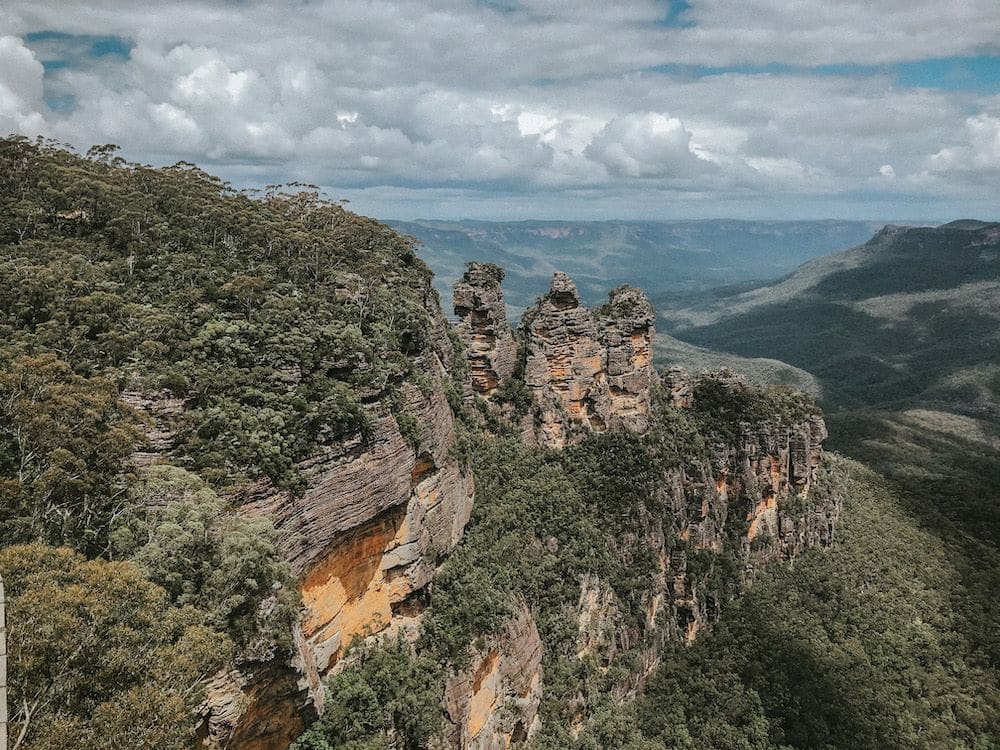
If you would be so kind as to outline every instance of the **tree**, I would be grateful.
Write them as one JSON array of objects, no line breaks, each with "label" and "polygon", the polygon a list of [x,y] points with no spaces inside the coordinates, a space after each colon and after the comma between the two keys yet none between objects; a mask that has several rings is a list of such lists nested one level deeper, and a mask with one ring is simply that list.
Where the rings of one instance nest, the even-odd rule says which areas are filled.
[{"label": "tree", "polygon": [[209,623],[218,630],[230,633],[248,657],[264,658],[275,644],[287,646],[299,600],[290,568],[280,553],[278,533],[269,519],[243,517],[235,514],[202,479],[178,467],[159,465],[144,469],[130,491],[131,508],[117,519],[111,542],[116,556],[130,559],[149,580],[163,588],[174,605],[195,607],[204,612]]},{"label": "tree", "polygon": [[88,551],[100,551],[105,545],[109,524],[125,498],[121,474],[125,459],[132,453],[136,435],[113,384],[101,377],[87,378],[74,374],[69,365],[50,354],[16,357],[6,369],[0,369],[0,525],[5,539],[66,544]]},{"label": "tree", "polygon": [[227,637],[203,624],[201,614],[189,607],[171,607],[164,590],[148,582],[131,563],[89,561],[69,550],[36,545],[16,545],[0,550],[0,572],[8,586],[9,600],[11,730],[14,738],[12,750],[36,750],[73,747],[99,750],[124,747],[154,747],[170,750],[189,748],[193,735],[192,709],[199,703],[202,680],[225,664],[233,650]]}]

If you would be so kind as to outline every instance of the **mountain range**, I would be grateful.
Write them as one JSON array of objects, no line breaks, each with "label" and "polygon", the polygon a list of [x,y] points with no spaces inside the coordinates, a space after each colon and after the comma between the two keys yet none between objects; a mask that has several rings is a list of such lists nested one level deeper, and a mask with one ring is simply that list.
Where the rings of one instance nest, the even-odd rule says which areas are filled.
[{"label": "mountain range", "polygon": [[419,240],[418,254],[435,270],[435,284],[444,299],[449,299],[452,285],[469,261],[492,262],[505,268],[505,295],[514,319],[547,289],[552,273],[558,269],[572,276],[586,304],[601,303],[608,289],[623,283],[641,286],[653,298],[665,293],[694,292],[723,284],[778,278],[809,259],[864,242],[882,224],[870,221],[753,221],[725,220],[679,221],[539,221],[507,222],[418,220],[387,222],[396,229]]}]

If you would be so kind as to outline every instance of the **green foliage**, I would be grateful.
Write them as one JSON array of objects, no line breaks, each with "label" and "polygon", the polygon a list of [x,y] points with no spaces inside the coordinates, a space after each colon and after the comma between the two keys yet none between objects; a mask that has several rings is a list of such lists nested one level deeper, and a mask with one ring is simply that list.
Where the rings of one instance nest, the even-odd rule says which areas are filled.
[{"label": "green foliage", "polygon": [[200,478],[174,466],[163,465],[146,468],[131,489],[133,504],[129,512],[117,518],[111,545],[116,556],[130,559],[149,580],[163,588],[174,606],[193,606],[205,613],[208,624],[230,634],[243,649],[242,658],[263,658],[274,645],[289,647],[298,599],[290,568],[281,558],[277,533],[269,519],[235,516],[226,505]]},{"label": "green foliage", "polygon": [[949,604],[962,576],[949,564],[947,547],[908,517],[889,488],[873,473],[845,460],[829,457],[833,467],[822,480],[823,491],[842,491],[847,498],[836,545],[828,551],[810,551],[790,566],[770,566],[744,596],[729,606],[722,622],[692,646],[667,655],[639,705],[641,724],[646,735],[659,738],[669,747],[746,748],[966,748],[987,747],[1000,741],[1000,683],[962,633],[961,616]]},{"label": "green foliage", "polygon": [[[430,272],[412,252],[412,240],[323,198],[308,185],[253,194],[239,191],[187,163],[161,169],[126,163],[102,146],[81,157],[48,142],[0,138],[0,540],[68,545],[86,554],[127,560],[116,564],[73,562],[88,587],[68,582],[65,597],[53,596],[50,617],[72,618],[84,634],[92,624],[109,644],[126,637],[136,659],[147,670],[158,669],[149,649],[166,654],[183,617],[226,644],[214,649],[211,669],[222,666],[235,652],[221,630],[231,635],[240,658],[260,657],[287,645],[296,602],[271,523],[240,516],[221,499],[253,482],[298,492],[305,487],[296,465],[320,449],[349,437],[370,438],[369,410],[437,360],[431,351],[443,331],[431,312]],[[119,690],[90,705],[83,682],[45,706],[59,732],[33,726],[32,747],[171,747],[190,744],[192,686],[163,688],[147,673],[144,683],[130,665],[120,673]],[[152,417],[173,436],[171,449],[160,456],[191,471],[162,466],[134,473],[129,457],[143,446],[138,427]],[[111,607],[92,586],[95,569],[114,579],[107,587],[129,611],[116,622],[88,618],[92,610]],[[174,398],[184,406],[137,414],[123,404],[127,396]],[[26,694],[61,676],[28,670],[23,686]],[[134,743],[121,738],[129,712],[136,723]]]},{"label": "green foliage", "polygon": [[734,385],[728,382],[734,374],[724,369],[712,377],[702,377],[696,383],[693,396],[693,412],[703,434],[713,439],[734,445],[740,434],[742,425],[746,424],[752,427],[767,424],[777,428],[792,426],[820,412],[811,396],[782,386]]},{"label": "green foliage", "polygon": [[12,360],[0,361],[0,532],[5,542],[30,541],[72,545],[87,551],[101,551],[106,544],[109,519],[122,501],[124,490],[120,474],[137,438],[113,384],[101,376],[85,377],[73,373],[69,365],[48,352],[37,356],[17,356]]},{"label": "green foliage", "polygon": [[414,656],[406,642],[401,641],[350,652],[347,658],[353,661],[351,667],[328,679],[326,707],[323,716],[292,744],[292,750],[417,750],[427,747],[430,740],[442,732],[442,715],[440,705],[443,674],[439,665],[427,656]]},{"label": "green foliage", "polygon": [[199,686],[203,678],[223,666],[232,653],[228,638],[203,624],[200,614],[190,607],[172,608],[164,591],[146,580],[131,564],[87,560],[68,550],[31,544],[0,549],[0,568],[9,598],[8,605],[11,730],[14,740],[23,735],[22,749],[45,750],[70,747],[109,750],[125,747],[155,747],[170,750],[188,749],[193,741],[191,713],[200,700]]},{"label": "green foliage", "polygon": [[53,353],[81,377],[99,374],[149,390],[165,387],[189,401],[178,426],[181,453],[194,458],[197,471],[216,485],[266,477],[281,488],[302,489],[295,465],[319,446],[368,429],[360,398],[380,398],[387,385],[404,379],[432,342],[434,325],[427,308],[430,273],[412,253],[411,242],[374,221],[350,213],[307,189],[292,194],[272,190],[259,197],[239,192],[188,164],[159,170],[105,158],[96,152],[86,159],[51,146],[14,137],[0,140],[0,337],[7,355]]},{"label": "green foliage", "polygon": [[663,655],[665,662],[639,702],[642,732],[647,736],[656,738],[664,747],[679,750],[771,750],[770,728],[757,691],[743,684],[733,667],[731,654],[708,651],[698,644],[695,648],[673,647]]}]

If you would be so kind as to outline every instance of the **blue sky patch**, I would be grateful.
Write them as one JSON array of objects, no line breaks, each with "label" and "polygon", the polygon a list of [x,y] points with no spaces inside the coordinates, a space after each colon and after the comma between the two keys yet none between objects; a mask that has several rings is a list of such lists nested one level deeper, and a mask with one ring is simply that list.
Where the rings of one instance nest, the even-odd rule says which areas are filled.
[{"label": "blue sky patch", "polygon": [[686,20],[685,15],[687,11],[691,8],[691,3],[686,0],[669,0],[669,5],[666,17],[659,23],[663,26],[685,28],[694,26],[693,22]]},{"label": "blue sky patch", "polygon": [[927,88],[954,91],[973,91],[984,94],[1000,94],[1000,56],[984,56],[971,57],[952,57],[882,65],[837,64],[814,66],[803,66],[775,63],[761,65],[745,64],[712,67],[700,65],[668,64],[648,68],[650,72],[662,73],[682,78],[695,79],[726,74],[761,75],[843,76],[859,78],[875,76],[888,76],[901,88]]},{"label": "blue sky patch", "polygon": [[26,44],[37,56],[44,68],[44,100],[51,111],[65,115],[72,113],[77,108],[77,97],[60,84],[59,71],[78,70],[109,62],[125,62],[130,58],[132,45],[127,39],[118,36],[82,35],[51,31],[41,31],[27,34],[23,37]]},{"label": "blue sky patch", "polygon": [[952,91],[966,90],[986,94],[1000,93],[1000,56],[979,56],[977,57],[952,57],[904,63],[895,66],[897,80],[902,86],[942,89]]},{"label": "blue sky patch", "polygon": [[132,47],[131,42],[124,38],[116,36],[78,35],[52,31],[32,32],[24,36],[24,41],[34,51],[45,67],[47,73],[66,68],[81,68],[101,59],[114,58],[124,61],[129,59]]}]

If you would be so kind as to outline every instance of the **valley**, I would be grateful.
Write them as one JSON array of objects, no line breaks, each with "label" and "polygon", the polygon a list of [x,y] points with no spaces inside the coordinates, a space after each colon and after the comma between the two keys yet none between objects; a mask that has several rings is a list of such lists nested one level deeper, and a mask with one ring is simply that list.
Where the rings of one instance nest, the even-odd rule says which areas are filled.
[{"label": "valley", "polygon": [[[995,225],[884,230],[861,249],[813,260],[783,281],[742,291],[737,299],[657,310],[641,287],[617,284],[591,303],[570,275],[559,270],[512,327],[505,268],[487,261],[468,263],[444,304],[413,240],[305,189],[239,192],[190,164],[158,169],[14,138],[0,140],[0,364],[0,570],[8,595],[10,720],[20,750],[66,747],[243,750],[510,750],[664,750],[676,748],[982,748],[1000,740],[996,578],[996,454],[991,363]],[[894,374],[891,401],[836,363],[865,349],[842,317],[868,316],[901,328],[872,350]],[[955,266],[924,279],[902,272],[908,252],[930,265],[940,244]],[[965,331],[940,342],[948,361],[907,376],[934,332]]]},{"label": "valley", "polygon": [[861,243],[882,225],[871,221],[763,221],[707,220],[700,221],[592,222],[478,222],[388,221],[390,227],[419,240],[418,253],[434,271],[438,292],[447,300],[451,284],[460,277],[467,261],[492,262],[506,270],[505,295],[513,321],[543,293],[553,272],[561,270],[573,277],[586,304],[600,304],[608,289],[624,283],[640,286],[654,299],[665,293],[695,293],[718,285],[778,278],[807,260]]}]

